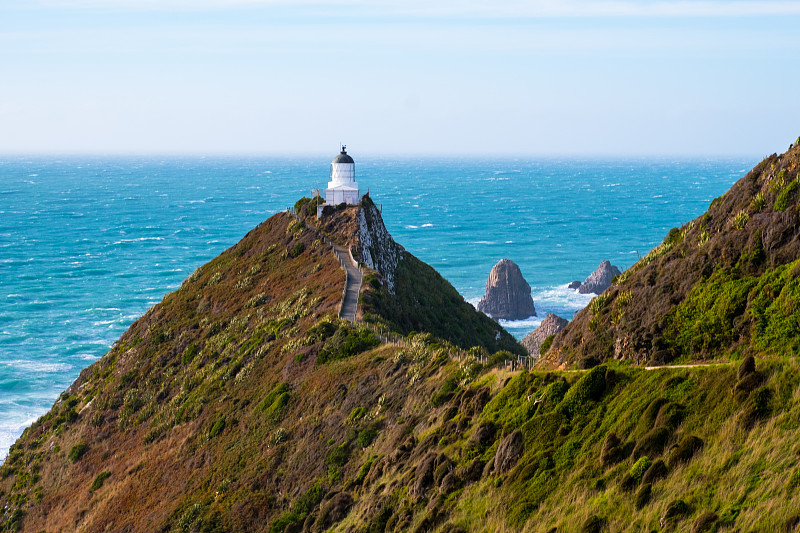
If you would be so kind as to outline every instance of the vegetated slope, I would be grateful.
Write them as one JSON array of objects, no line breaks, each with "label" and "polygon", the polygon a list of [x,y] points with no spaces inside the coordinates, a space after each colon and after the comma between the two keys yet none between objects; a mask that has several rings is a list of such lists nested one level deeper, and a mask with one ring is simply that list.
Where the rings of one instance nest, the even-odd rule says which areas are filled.
[{"label": "vegetated slope", "polygon": [[797,353],[800,348],[800,242],[800,176],[800,146],[793,146],[785,154],[768,156],[726,193],[713,201],[707,213],[679,228],[672,229],[662,243],[620,276],[613,285],[577,315],[570,325],[556,336],[545,361],[555,365],[616,358],[641,363],[663,364],[675,360],[707,359],[725,355]]},{"label": "vegetated slope", "polygon": [[7,531],[228,531],[453,532],[707,530],[722,526],[745,531],[774,531],[800,524],[800,449],[795,441],[800,419],[800,362],[793,358],[728,365],[648,371],[614,362],[581,372],[511,374],[478,363],[473,353],[426,333],[411,335],[397,344],[379,344],[369,330],[334,320],[344,278],[329,250],[312,230],[284,214],[272,217],[235,246],[198,271],[135,324],[102,360],[88,368],[48,413],[23,434],[0,469],[0,529]]},{"label": "vegetated slope", "polygon": [[434,269],[414,256],[393,240],[386,229],[378,208],[366,194],[358,210],[344,207],[337,210],[328,207],[319,224],[314,218],[316,206],[313,200],[304,198],[295,205],[297,211],[309,225],[315,225],[324,233],[341,244],[350,246],[354,256],[366,269],[364,281],[365,288],[359,303],[359,312],[363,320],[385,330],[407,335],[413,332],[426,332],[465,349],[478,345],[485,347],[490,354],[502,349],[517,355],[526,355],[524,348],[494,320],[476,310]]},{"label": "vegetated slope", "polygon": [[[191,275],[181,287],[137,320],[102,359],[85,370],[48,413],[24,432],[0,469],[0,530],[51,531],[283,531],[288,524],[302,524],[311,510],[319,511],[321,498],[350,487],[374,440],[387,450],[410,437],[427,415],[430,399],[442,382],[441,371],[467,382],[483,368],[462,348],[426,334],[413,335],[399,346],[385,346],[367,329],[336,320],[345,274],[319,233],[288,214],[277,214],[249,233],[242,241]],[[352,238],[354,208],[330,214],[335,240],[345,242]],[[322,525],[350,505],[338,498],[332,517],[319,519]],[[441,284],[429,283],[426,289],[448,291],[450,285],[439,278]],[[399,293],[412,292],[399,277],[393,285]],[[509,335],[497,326],[490,343]],[[488,350],[477,335],[475,354]]]}]

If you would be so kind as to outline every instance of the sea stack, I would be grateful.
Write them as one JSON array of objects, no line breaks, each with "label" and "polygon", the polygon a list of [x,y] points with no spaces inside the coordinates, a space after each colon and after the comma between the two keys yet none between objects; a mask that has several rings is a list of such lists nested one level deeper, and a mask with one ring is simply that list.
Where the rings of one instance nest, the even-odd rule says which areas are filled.
[{"label": "sea stack", "polygon": [[518,265],[508,259],[501,259],[492,269],[489,275],[486,286],[486,292],[478,304],[478,310],[496,319],[518,320],[537,315],[532,297],[530,286],[523,277]]},{"label": "sea stack", "polygon": [[550,336],[554,335],[563,329],[569,322],[553,313],[548,313],[540,326],[524,337],[520,342],[532,357],[538,358],[540,354],[540,349],[545,340]]},{"label": "sea stack", "polygon": [[603,260],[596,270],[588,276],[584,282],[578,288],[578,293],[585,294],[591,293],[600,294],[606,290],[611,284],[614,277],[620,275],[621,271],[607,260]]}]

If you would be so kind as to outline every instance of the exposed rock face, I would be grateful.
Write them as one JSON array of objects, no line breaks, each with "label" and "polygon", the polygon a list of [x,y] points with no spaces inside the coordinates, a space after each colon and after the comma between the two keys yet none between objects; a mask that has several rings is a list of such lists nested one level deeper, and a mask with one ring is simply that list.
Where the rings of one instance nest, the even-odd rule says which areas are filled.
[{"label": "exposed rock face", "polygon": [[524,437],[518,428],[503,439],[498,447],[494,460],[494,471],[499,474],[504,473],[513,468],[523,453],[524,449]]},{"label": "exposed rock face", "polygon": [[620,275],[621,271],[607,260],[603,260],[593,273],[589,275],[586,279],[578,288],[579,293],[584,294],[591,293],[600,294],[606,290],[611,284],[612,280],[615,276]]},{"label": "exposed rock face", "polygon": [[577,280],[572,282],[568,285],[569,290],[570,289],[576,289],[580,288],[581,284],[583,284],[579,281]]},{"label": "exposed rock face", "polygon": [[478,310],[496,319],[502,319],[517,320],[537,315],[531,295],[531,288],[523,277],[519,268],[514,262],[508,259],[501,259],[492,269],[487,280],[486,293],[477,306]]},{"label": "exposed rock face", "polygon": [[363,262],[370,268],[378,272],[382,277],[390,293],[394,295],[395,273],[397,267],[405,252],[403,247],[395,242],[386,229],[379,211],[375,205],[366,195],[357,214],[358,230],[358,243],[356,249],[356,253]]},{"label": "exposed rock face", "polygon": [[542,322],[540,326],[523,338],[520,342],[526,349],[531,356],[538,357],[540,348],[542,344],[550,335],[554,335],[563,329],[568,323],[568,321],[550,312]]}]

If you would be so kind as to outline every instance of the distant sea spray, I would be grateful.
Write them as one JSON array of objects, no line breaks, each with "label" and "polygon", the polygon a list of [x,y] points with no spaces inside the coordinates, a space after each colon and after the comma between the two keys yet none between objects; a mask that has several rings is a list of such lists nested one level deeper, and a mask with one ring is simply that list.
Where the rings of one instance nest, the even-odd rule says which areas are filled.
[{"label": "distant sea spray", "polygon": [[[25,427],[45,412],[84,367],[101,357],[130,324],[197,268],[239,240],[252,227],[328,181],[329,155],[305,158],[214,158],[0,157],[0,459]],[[353,148],[358,183],[381,206],[387,227],[399,243],[436,269],[472,303],[481,297],[490,268],[502,257],[515,261],[532,287],[539,318],[502,324],[520,339],[551,311],[568,318],[591,298],[565,288],[570,281],[584,279],[604,258],[624,269],[658,243],[669,229],[702,214],[712,199],[727,190],[757,159],[671,161],[667,160],[369,159]]]}]

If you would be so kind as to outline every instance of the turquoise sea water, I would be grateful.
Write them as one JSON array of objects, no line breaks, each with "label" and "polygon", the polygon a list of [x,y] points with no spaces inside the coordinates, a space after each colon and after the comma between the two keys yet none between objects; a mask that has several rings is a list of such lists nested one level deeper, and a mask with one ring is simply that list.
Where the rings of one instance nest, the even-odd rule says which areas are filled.
[{"label": "turquoise sea water", "polygon": [[[186,158],[30,157],[0,156],[0,460],[25,426],[45,412],[83,368],[99,358],[132,322],[201,265],[238,241],[250,228],[326,183],[330,158]],[[669,229],[694,218],[756,163],[758,159],[690,160],[360,159],[355,151],[358,182],[382,208],[387,227],[397,241],[448,279],[473,304],[483,295],[489,270],[501,257],[517,262],[531,287],[539,317],[504,324],[518,339],[535,327],[548,311],[569,318],[591,298],[566,289],[568,282],[585,278],[604,258],[625,269],[660,242]]]}]

